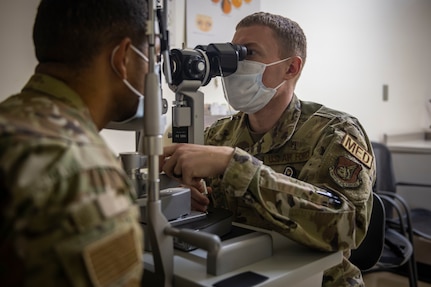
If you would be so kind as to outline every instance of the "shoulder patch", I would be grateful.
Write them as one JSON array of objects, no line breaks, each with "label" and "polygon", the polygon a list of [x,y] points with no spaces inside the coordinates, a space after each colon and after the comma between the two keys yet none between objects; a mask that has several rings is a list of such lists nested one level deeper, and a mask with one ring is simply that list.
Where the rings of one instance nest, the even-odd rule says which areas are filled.
[{"label": "shoulder patch", "polygon": [[358,163],[351,160],[346,157],[339,157],[336,162],[334,167],[329,167],[329,173],[332,179],[340,186],[344,188],[353,188],[361,186],[362,180],[358,177],[363,167]]},{"label": "shoulder patch", "polygon": [[343,139],[342,144],[342,145],[349,153],[370,169],[373,161],[373,156],[358,143],[348,134],[347,133]]}]

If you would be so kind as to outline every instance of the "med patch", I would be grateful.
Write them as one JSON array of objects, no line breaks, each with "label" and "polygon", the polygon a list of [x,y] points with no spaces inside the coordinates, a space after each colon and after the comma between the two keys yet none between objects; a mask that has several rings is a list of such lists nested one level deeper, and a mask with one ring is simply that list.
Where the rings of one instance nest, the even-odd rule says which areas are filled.
[{"label": "med patch", "polygon": [[347,133],[343,139],[342,144],[342,145],[349,153],[369,168],[371,168],[373,160],[373,156],[365,149],[358,143],[348,134]]}]

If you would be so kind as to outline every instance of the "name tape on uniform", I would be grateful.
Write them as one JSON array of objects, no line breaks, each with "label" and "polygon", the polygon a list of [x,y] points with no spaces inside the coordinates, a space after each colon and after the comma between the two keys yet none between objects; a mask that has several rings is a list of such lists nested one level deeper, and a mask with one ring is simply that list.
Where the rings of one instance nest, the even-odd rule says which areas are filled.
[{"label": "name tape on uniform", "polygon": [[353,139],[350,135],[346,134],[342,142],[342,146],[352,155],[360,161],[370,169],[373,161],[373,156],[358,143]]}]

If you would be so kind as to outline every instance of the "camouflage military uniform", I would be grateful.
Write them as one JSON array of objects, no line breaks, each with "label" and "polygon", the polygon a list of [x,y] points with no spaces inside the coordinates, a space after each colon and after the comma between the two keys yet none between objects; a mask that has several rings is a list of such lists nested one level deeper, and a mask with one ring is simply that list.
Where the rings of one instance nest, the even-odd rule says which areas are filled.
[{"label": "camouflage military uniform", "polygon": [[210,183],[213,188],[211,198],[214,205],[231,209],[235,215],[235,221],[276,231],[302,244],[324,251],[343,250],[345,257],[342,263],[325,272],[323,286],[363,286],[361,272],[346,259],[350,256],[350,249],[357,247],[364,237],[369,221],[372,204],[372,186],[375,179],[375,169],[371,145],[362,127],[356,119],[344,113],[332,110],[315,103],[299,101],[295,95],[293,100],[282,116],[279,123],[255,142],[248,128],[247,116],[241,112],[231,117],[219,120],[205,131],[205,145],[225,145],[235,147],[234,155],[223,176],[219,178],[212,179]]},{"label": "camouflage military uniform", "polygon": [[45,75],[35,74],[20,93],[0,104],[0,198],[1,210],[0,233],[0,283],[12,287],[14,283],[27,286],[139,286],[143,270],[141,262],[143,240],[141,227],[138,223],[138,208],[133,204],[135,197],[132,187],[117,160],[98,133],[88,111],[78,95],[62,82]]}]

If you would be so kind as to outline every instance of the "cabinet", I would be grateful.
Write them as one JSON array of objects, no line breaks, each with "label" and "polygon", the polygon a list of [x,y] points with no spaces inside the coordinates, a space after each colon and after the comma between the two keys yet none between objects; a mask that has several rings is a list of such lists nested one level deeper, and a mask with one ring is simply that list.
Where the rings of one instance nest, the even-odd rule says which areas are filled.
[{"label": "cabinet", "polygon": [[416,186],[398,186],[397,192],[405,198],[411,208],[415,208],[419,207],[426,208],[431,210],[431,131],[399,135],[385,135],[386,143],[391,151],[393,162],[395,175],[398,182],[410,183]]}]

